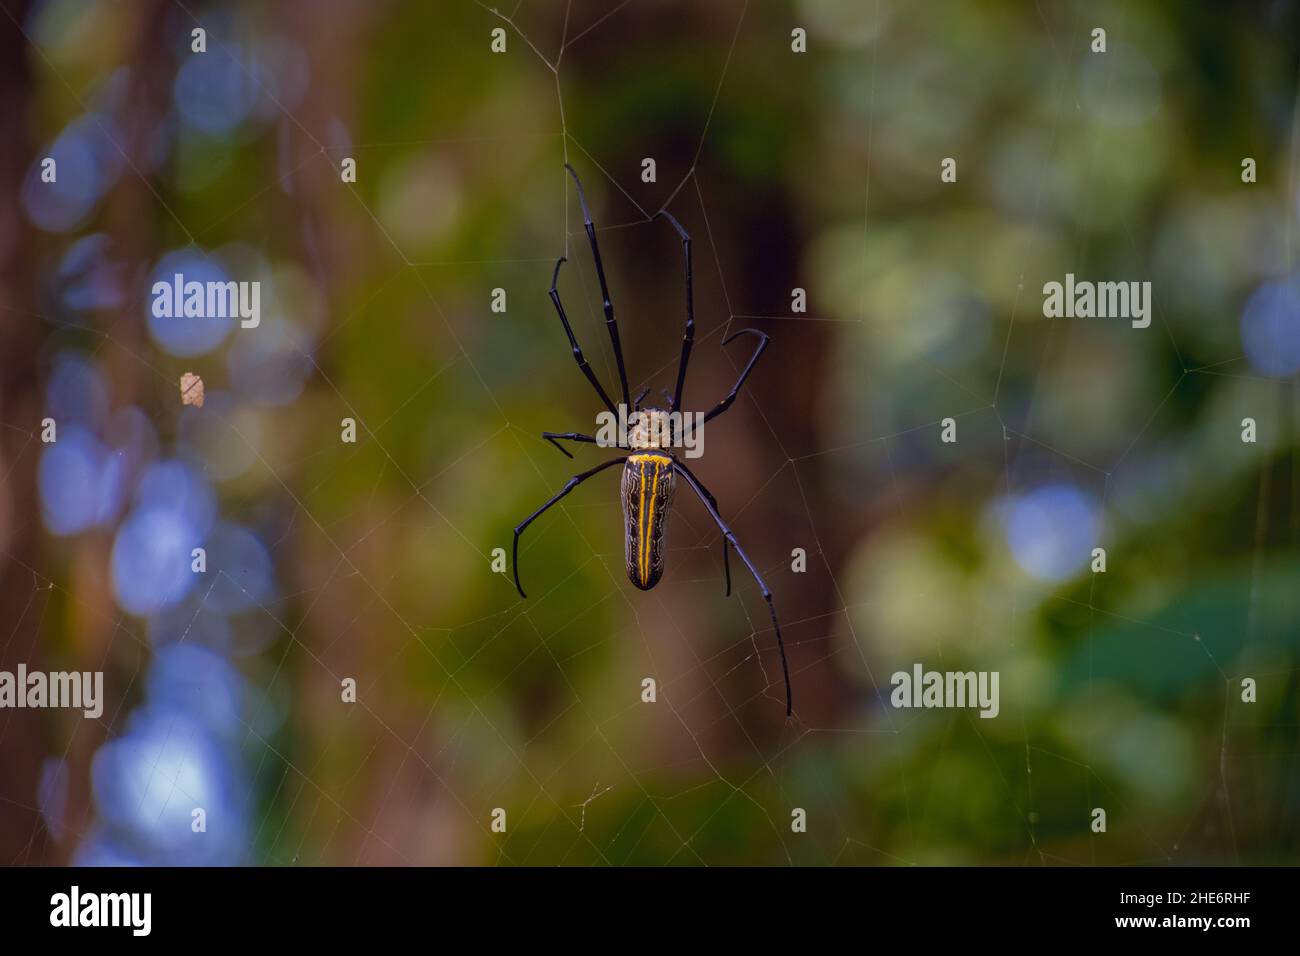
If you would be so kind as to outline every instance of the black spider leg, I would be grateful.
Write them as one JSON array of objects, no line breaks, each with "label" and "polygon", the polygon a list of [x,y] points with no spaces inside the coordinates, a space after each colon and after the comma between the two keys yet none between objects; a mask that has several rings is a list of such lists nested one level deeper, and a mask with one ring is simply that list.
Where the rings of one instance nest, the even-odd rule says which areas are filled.
[{"label": "black spider leg", "polygon": [[[679,460],[674,455],[674,460],[678,468],[692,479],[707,498],[715,510],[719,509],[716,499],[697,477]],[[731,578],[729,566],[728,543],[725,535],[722,540],[726,586],[726,597],[731,595]]]},{"label": "black spider leg", "polygon": [[[723,347],[740,336],[748,334],[757,336],[760,340],[758,346],[728,394],[703,417],[703,422],[707,422],[726,411],[733,403],[742,387],[771,340],[769,335],[756,329],[741,329],[720,343]],[[692,417],[683,424],[684,434],[688,429],[693,432],[695,419]],[[685,433],[682,440],[685,441]]]},{"label": "black spider leg", "polygon": [[567,258],[561,256],[556,263],[549,295],[560,318],[572,349],[573,355],[580,369],[595,389],[604,404],[611,413],[615,413],[614,405],[587,362],[572,330],[557,289],[558,276],[560,268]]},{"label": "black spider leg", "polygon": [[711,499],[712,495],[707,495],[694,477],[674,458],[673,467],[687,482],[700,498],[721,531],[754,577],[768,606],[775,632],[782,665],[786,693],[787,717],[792,716],[792,695],[788,667],[783,640],[770,591],[749,558],[740,547],[733,533],[722,519]]},{"label": "black spider leg", "polygon": [[584,225],[592,252],[603,299],[603,306],[607,327],[615,356],[621,385],[623,404],[630,409],[632,404],[629,397],[628,379],[617,325],[600,254],[594,225],[588,209],[583,188],[575,170],[566,162],[565,167],[573,177],[584,217]]},{"label": "black spider leg", "polygon": [[649,386],[645,386],[633,401],[633,405],[632,410],[639,410],[642,401],[652,388]]},{"label": "black spider leg", "polygon": [[675,218],[664,209],[658,213],[668,220],[680,235],[682,242],[685,267],[686,321],[675,389],[673,396],[669,401],[669,411],[682,407],[682,397],[685,378],[695,335],[695,324],[693,310],[693,296],[692,241],[689,235]]},{"label": "black spider leg", "polygon": [[540,435],[569,458],[573,458],[572,454],[559,444],[560,440],[598,444],[598,439],[593,436],[575,432],[544,432]]},{"label": "black spider leg", "polygon": [[736,398],[741,388],[755,366],[758,360],[770,343],[771,337],[765,333],[756,329],[742,329],[730,336],[721,343],[722,348],[741,335],[751,334],[759,337],[760,341],[754,353],[740,375],[737,381],[730,391],[712,410],[705,414],[704,421],[709,421],[728,409]]},{"label": "black spider leg", "polygon": [[577,485],[599,472],[614,465],[623,463],[629,456],[625,455],[602,463],[569,479],[561,490],[514,529],[513,553],[515,585],[522,598],[527,598],[521,586],[519,575],[518,547],[521,534],[533,521],[571,491]]}]

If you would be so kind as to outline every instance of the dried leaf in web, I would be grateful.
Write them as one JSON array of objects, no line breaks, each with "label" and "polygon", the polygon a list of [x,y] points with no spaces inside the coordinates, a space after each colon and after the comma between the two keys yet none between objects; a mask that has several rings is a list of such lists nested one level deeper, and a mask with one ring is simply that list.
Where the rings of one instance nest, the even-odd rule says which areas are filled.
[{"label": "dried leaf in web", "polygon": [[180,383],[181,396],[183,405],[193,405],[201,408],[204,403],[204,384],[201,377],[191,372],[186,372],[181,376]]}]

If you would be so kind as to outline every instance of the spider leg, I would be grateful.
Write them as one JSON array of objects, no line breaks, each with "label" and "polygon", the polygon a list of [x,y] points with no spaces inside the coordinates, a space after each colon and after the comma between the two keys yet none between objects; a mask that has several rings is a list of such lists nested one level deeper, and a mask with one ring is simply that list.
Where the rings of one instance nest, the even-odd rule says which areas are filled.
[{"label": "spider leg", "polygon": [[518,546],[521,534],[532,522],[582,482],[599,472],[614,465],[623,463],[629,457],[625,455],[602,463],[569,479],[560,491],[522,522],[514,530],[513,553],[515,585],[522,598],[527,596],[521,586],[519,575]]},{"label": "spider leg", "polygon": [[566,260],[562,255],[557,261],[553,274],[552,284],[548,294],[561,320],[572,350],[573,355],[580,369],[596,391],[604,404],[611,412],[615,412],[614,405],[587,362],[573,332],[557,289],[558,274],[562,265]]},{"label": "spider leg", "polygon": [[[712,506],[715,511],[719,510],[716,499],[712,494],[687,467],[680,460],[674,459],[677,466],[683,474],[689,475]],[[724,535],[722,543],[726,584],[726,597],[731,595],[731,578],[729,564],[728,541]]]},{"label": "spider leg", "polygon": [[573,458],[572,454],[559,444],[559,440],[599,444],[598,439],[592,436],[575,432],[560,433],[556,432],[544,432],[540,435],[568,457]]},{"label": "spider leg", "polygon": [[716,507],[697,481],[680,463],[674,460],[673,467],[687,482],[701,499],[720,530],[754,577],[768,606],[775,632],[782,665],[786,693],[787,717],[792,716],[792,696],[787,659],[778,621],[770,591],[749,558],[740,547],[733,533],[720,516]]},{"label": "spider leg", "polygon": [[683,337],[674,397],[669,402],[669,410],[681,407],[683,388],[695,335],[695,326],[693,310],[693,276],[691,251],[692,241],[689,235],[675,218],[664,209],[658,213],[669,221],[681,237],[685,264],[686,318],[685,332]]},{"label": "spider leg", "polygon": [[749,334],[759,337],[759,344],[731,390],[715,407],[704,416],[704,422],[709,421],[728,409],[734,401],[744,383],[771,340],[770,335],[755,329],[743,329],[730,336],[720,344],[724,347],[730,342],[742,335]]},{"label": "spider leg", "polygon": [[584,225],[592,252],[603,299],[603,308],[619,374],[623,402],[625,406],[631,407],[627,376],[618,329],[604,271],[593,222],[588,209],[583,188],[575,170],[567,162],[565,166],[574,179],[584,218]]},{"label": "spider leg", "polygon": [[633,410],[639,410],[642,401],[651,389],[650,386],[645,386],[642,390],[635,398],[633,401]]}]

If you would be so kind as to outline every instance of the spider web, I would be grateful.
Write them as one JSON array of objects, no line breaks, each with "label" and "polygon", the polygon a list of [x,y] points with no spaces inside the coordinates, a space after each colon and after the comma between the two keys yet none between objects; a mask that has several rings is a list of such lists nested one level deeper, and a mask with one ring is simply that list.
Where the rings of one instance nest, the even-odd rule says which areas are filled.
[{"label": "spider web", "polygon": [[[530,599],[520,601],[508,577],[485,572],[508,538],[486,538],[460,517],[473,500],[469,468],[506,468],[538,505],[587,460],[560,461],[533,426],[584,429],[567,408],[528,406],[504,387],[526,364],[502,357],[497,334],[474,327],[463,301],[450,306],[440,280],[462,267],[492,265],[511,294],[511,332],[521,313],[544,327],[535,339],[565,356],[543,293],[522,305],[523,289],[541,289],[554,252],[471,260],[413,261],[359,188],[346,185],[372,240],[392,255],[370,296],[331,323],[305,359],[313,397],[357,421],[358,443],[344,446],[324,432],[288,452],[268,449],[239,417],[218,415],[290,516],[271,552],[299,590],[252,603],[277,647],[243,663],[257,703],[240,717],[246,765],[239,786],[260,812],[247,833],[247,858],[265,862],[413,863],[491,860],[510,864],[647,862],[708,864],[746,858],[768,862],[930,862],[921,839],[936,783],[913,775],[900,755],[923,746],[939,761],[954,749],[997,782],[1016,833],[1003,856],[1035,863],[1177,861],[1183,836],[1208,817],[1233,832],[1230,730],[1240,662],[1219,660],[1194,619],[1177,628],[1110,609],[1102,575],[1091,575],[1082,600],[1052,593],[1045,601],[1016,581],[979,597],[969,647],[937,640],[917,657],[882,652],[880,635],[865,627],[860,581],[833,563],[808,481],[813,462],[852,476],[865,465],[881,477],[896,517],[922,509],[897,470],[921,440],[935,441],[945,418],[997,441],[970,444],[1000,449],[984,474],[1009,495],[1053,473],[1093,488],[1101,515],[1172,397],[1199,376],[1272,384],[1269,380],[1224,370],[1243,356],[1189,368],[1164,312],[1154,315],[1183,371],[1143,414],[1118,459],[1092,463],[1037,423],[1047,357],[1068,365],[1080,333],[1063,321],[1053,326],[1019,408],[1002,391],[1027,310],[1037,300],[1020,261],[992,393],[964,383],[936,362],[919,360],[941,393],[906,425],[872,434],[851,416],[836,423],[843,440],[821,449],[775,427],[764,385],[781,382],[782,342],[820,329],[870,324],[865,264],[858,316],[756,315],[714,237],[723,218],[700,165],[752,9],[744,1],[720,41],[717,81],[690,165],[662,206],[695,221],[697,360],[743,322],[780,322],[780,337],[715,434],[735,427],[743,414],[773,454],[739,501],[720,496],[721,510],[773,590],[790,657],[796,716],[783,723],[781,675],[764,603],[736,560],[733,597],[721,597],[720,535],[697,508],[678,504],[669,541],[669,574],[680,579],[640,595],[624,580],[620,535],[590,533],[595,512],[606,529],[619,527],[617,496],[597,477],[531,527],[519,550]],[[1094,769],[1095,730],[1083,735],[1083,760],[1030,732],[1028,709],[1004,689],[1002,723],[1016,723],[1024,766],[1009,769],[1000,753],[1007,731],[986,729],[972,711],[916,713],[889,708],[889,673],[922,659],[930,668],[997,669],[1027,633],[1018,621],[1044,603],[1064,605],[1091,649],[1098,626],[1117,619],[1172,643],[1170,653],[1204,655],[1225,684],[1215,750],[1218,769],[1197,809],[1156,833],[1130,820],[1151,853],[1120,860],[1084,828],[1094,805],[1122,817],[1130,801]],[[651,209],[575,135],[565,97],[565,52],[615,27],[629,0],[577,22],[567,2],[557,44],[530,27],[524,0],[507,12],[478,3],[472,31],[503,25],[534,57],[538,89],[551,84],[559,130],[536,133],[583,174],[601,239],[668,247]],[[403,288],[417,294],[447,348],[413,389],[341,379],[319,355],[337,337],[355,348],[386,297]],[[32,575],[32,596],[0,653],[3,661],[20,628],[42,634],[55,593],[111,630],[99,668],[123,671],[122,657],[135,654],[134,677],[101,721],[109,739],[124,732],[134,684],[146,674],[154,645],[136,620],[83,600],[69,583],[10,552],[6,558]],[[564,223],[563,250],[574,273],[565,301],[585,351],[606,385],[617,380],[572,191],[566,178],[547,214]],[[432,588],[490,588],[485,613],[473,620],[425,622],[420,598],[371,548],[386,533],[433,541]],[[815,766],[826,753],[848,748],[870,768],[883,763],[908,822],[887,846],[846,818],[853,786]],[[423,397],[450,378],[474,412],[431,472],[384,436],[393,423],[432,412]],[[803,585],[786,551],[750,546],[748,536],[780,505],[797,516],[781,537],[808,550],[809,575],[824,574],[835,604],[811,617],[792,620],[782,612]],[[1086,24],[1076,6],[1074,23],[1058,32],[1043,18],[1058,109],[1050,121],[1053,147],[1079,104],[1071,81]],[[335,170],[342,155],[385,157],[391,150],[453,142],[328,144],[330,138],[275,100],[282,119],[315,148],[283,175],[282,185],[314,162]],[[497,688],[540,659],[554,712],[528,734],[498,703]],[[877,43],[862,62],[866,123],[860,230],[864,264],[873,239],[870,183],[877,138]],[[832,726],[809,722],[812,676],[855,674],[863,707]],[[169,366],[107,329],[91,354],[126,360],[164,395],[176,385]],[[529,563],[539,544],[562,535],[588,557],[567,568]],[[739,805],[758,850],[721,849],[717,832]],[[608,653],[620,645],[615,691],[593,686],[582,658]],[[613,299],[625,330],[637,313],[619,292],[623,255],[602,244]],[[1079,841],[1039,842],[1042,814],[1076,817]],[[302,757],[265,726],[279,708],[307,738]],[[653,369],[636,383],[661,382],[675,367],[676,323]],[[377,621],[391,631],[379,662],[358,655]],[[9,470],[41,447],[30,421],[0,422],[27,439]],[[160,207],[194,246],[217,225],[188,227],[150,186]],[[177,799],[198,804],[179,770],[158,766]],[[347,482],[358,458],[372,462],[373,486],[356,490]],[[608,223],[594,196],[630,206],[628,220]],[[1080,223],[1073,237],[1075,271],[1084,273],[1089,242]],[[658,679],[659,702],[649,709],[639,696],[639,674]],[[1261,489],[1255,553],[1263,550],[1270,500]],[[50,833],[37,821],[24,859],[39,858]],[[714,282],[726,317],[702,307],[700,288]],[[870,7],[871,34],[879,38],[890,7],[879,0]],[[346,676],[357,679],[357,703],[340,704],[337,689]],[[198,606],[223,582],[244,591],[242,582],[217,569]],[[809,810],[809,834],[791,832],[794,808]],[[938,589],[902,596],[916,603],[949,599]],[[417,703],[405,678],[438,691]],[[61,326],[58,318],[10,311],[17,319]],[[628,353],[631,379],[644,372],[645,355]],[[62,758],[85,746],[79,721]],[[1047,188],[1045,171],[1031,192],[1036,212]],[[528,512],[502,504],[504,528]],[[492,811],[507,812],[507,832],[492,831]],[[972,512],[984,504],[987,484],[971,489]],[[205,26],[203,13],[175,3],[184,18]],[[735,378],[746,359],[722,352]],[[272,182],[225,215],[255,205]],[[577,376],[548,357],[547,374]],[[326,728],[317,739],[303,726],[315,718]],[[707,451],[698,474],[714,485]],[[495,671],[474,665],[503,656]],[[1241,859],[1233,837],[1225,859]],[[71,83],[63,91],[85,109]]]}]

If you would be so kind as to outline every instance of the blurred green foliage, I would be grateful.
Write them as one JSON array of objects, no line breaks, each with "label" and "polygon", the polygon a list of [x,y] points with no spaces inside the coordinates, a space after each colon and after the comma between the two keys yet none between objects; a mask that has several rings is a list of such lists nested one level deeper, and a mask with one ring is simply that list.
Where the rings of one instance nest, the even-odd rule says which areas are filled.
[{"label": "blurred green foliage", "polygon": [[[245,669],[286,717],[269,751],[249,750],[261,861],[555,864],[1296,863],[1298,484],[1294,381],[1260,374],[1243,354],[1238,316],[1258,283],[1295,270],[1296,5],[1049,3],[552,4],[524,0],[511,25],[477,4],[350,4],[317,13],[236,6],[231,31],[292,35],[309,54],[313,82],[302,106],[255,137],[189,142],[159,177],[164,198],[207,244],[247,241],[315,291],[322,319],[307,391],[289,407],[262,412],[261,463],[222,488],[233,507],[292,516],[276,558],[287,596],[274,610],[290,632]],[[647,219],[664,201],[693,232],[700,339],[690,396],[720,395],[736,372],[717,346],[727,315],[759,315],[776,340],[743,402],[715,424],[699,467],[772,586],[789,632],[797,719],[782,721],[780,675],[761,599],[733,557],[736,594],[724,599],[715,533],[683,489],[670,534],[670,580],[647,595],[625,581],[615,474],[595,478],[529,530],[520,549],[527,602],[490,563],[517,523],[599,453],[580,446],[572,463],[538,440],[540,430],[589,430],[596,406],[545,296],[556,255],[569,256],[559,284],[591,364],[609,386],[614,370],[566,159],[587,187],[636,384],[670,385],[681,329],[681,255],[665,225]],[[1071,486],[1095,506],[1109,568],[1045,581],[1019,562],[999,516],[1015,497],[1051,481]],[[1066,273],[1154,282],[1154,325],[1042,319],[1040,287]],[[1001,671],[1001,715],[893,710],[888,675],[919,660],[931,668]],[[364,709],[339,706],[335,674],[356,676]],[[809,290],[809,315],[790,317],[785,276]],[[182,239],[159,213],[145,242],[162,249]],[[359,162],[355,188],[336,181],[343,155]],[[355,446],[336,440],[347,415],[363,423]],[[1239,441],[1242,416],[1261,421],[1258,445]],[[1089,53],[1092,26],[1108,28],[1108,53]],[[1258,158],[1260,182],[1243,186],[1239,161]],[[790,573],[790,548],[808,549],[808,574]],[[641,157],[658,157],[658,182],[640,182]],[[489,30],[506,27],[508,53],[490,53]],[[793,27],[809,30],[809,53],[790,53]],[[640,703],[643,677],[659,680],[659,703]],[[957,158],[958,183],[940,183],[939,162]],[[957,420],[957,444],[939,442],[939,420]],[[507,834],[488,829],[494,807],[508,810]],[[1258,703],[1241,702],[1241,678],[1258,681]],[[792,809],[807,809],[808,833],[791,833]],[[1107,833],[1090,830],[1092,808],[1107,808]],[[509,294],[504,315],[488,310],[496,287]]]}]

